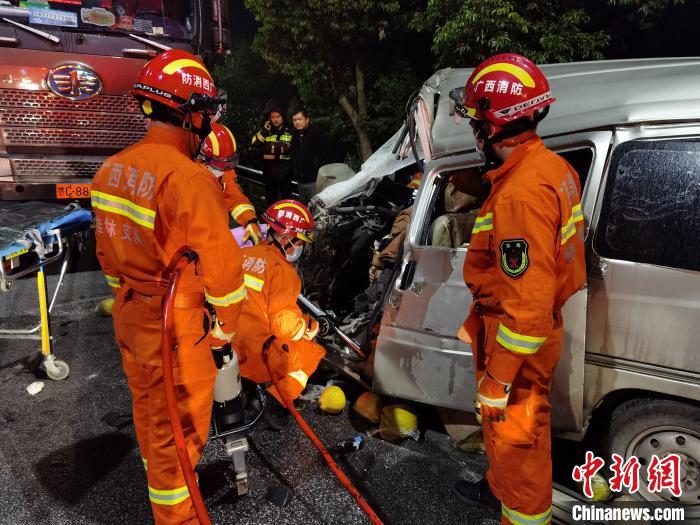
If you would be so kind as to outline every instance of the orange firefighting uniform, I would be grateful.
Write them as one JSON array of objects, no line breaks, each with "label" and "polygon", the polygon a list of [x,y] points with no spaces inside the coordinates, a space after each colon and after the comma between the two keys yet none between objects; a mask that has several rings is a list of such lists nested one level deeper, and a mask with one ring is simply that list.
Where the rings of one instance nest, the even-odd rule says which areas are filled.
[{"label": "orange firefighting uniform", "polygon": [[[233,345],[239,355],[241,376],[258,383],[268,382],[272,380],[262,359],[262,346],[272,334],[280,344],[271,346],[268,359],[271,371],[280,380],[279,385],[287,397],[292,400],[298,397],[305,387],[309,376],[314,372],[325,353],[323,347],[305,337],[310,319],[300,311],[296,301],[301,289],[301,282],[292,264],[286,261],[280,251],[268,242],[256,246],[242,248],[244,280],[248,293],[243,306]],[[281,397],[273,385],[267,390],[283,404]],[[287,344],[290,352],[275,351],[283,344]]]},{"label": "orange firefighting uniform", "polygon": [[184,130],[154,122],[141,141],[108,159],[93,180],[92,203],[96,218],[97,254],[107,281],[116,295],[113,311],[115,337],[121,352],[124,369],[132,395],[135,430],[147,475],[149,495],[156,524],[198,524],[176,453],[165,402],[160,345],[161,341],[162,301],[170,277],[163,272],[181,246],[187,246],[199,255],[198,263],[188,265],[182,276],[175,302],[173,339],[177,349],[174,355],[174,374],[179,409],[192,465],[198,463],[208,435],[216,370],[205,333],[205,298],[215,308],[222,331],[228,334],[234,332],[245,291],[240,270],[240,252],[230,233],[220,187],[206,169],[190,160]]},{"label": "orange firefighting uniform", "polygon": [[487,370],[497,379],[520,368],[513,381],[504,422],[482,422],[489,463],[487,478],[492,491],[502,501],[502,519],[504,524],[535,525],[551,523],[552,479],[549,393],[553,374],[562,350],[563,336],[561,308],[567,299],[585,285],[585,265],[583,239],[583,218],[580,202],[580,184],[577,173],[566,161],[547,149],[537,135],[515,148],[502,166],[486,173],[485,177],[493,186],[473,229],[464,270],[464,278],[474,297],[470,315],[463,326],[471,337],[478,383]]},{"label": "orange firefighting uniform", "polygon": [[250,201],[243,192],[237,182],[237,175],[235,170],[227,170],[221,177],[221,184],[223,191],[223,196],[226,208],[230,211],[231,216],[239,225],[244,227],[252,220],[257,220],[257,215],[253,206]]}]

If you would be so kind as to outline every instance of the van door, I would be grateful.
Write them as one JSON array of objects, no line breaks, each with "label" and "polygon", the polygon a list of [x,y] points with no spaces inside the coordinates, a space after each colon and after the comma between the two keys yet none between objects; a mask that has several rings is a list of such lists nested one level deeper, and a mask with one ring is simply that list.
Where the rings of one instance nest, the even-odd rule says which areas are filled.
[{"label": "van door", "polygon": [[[639,384],[624,387],[654,389],[654,378],[687,375],[696,377],[700,372],[700,358],[696,348],[700,336],[700,250],[697,242],[700,229],[700,129],[696,128],[637,129],[621,130],[616,133],[615,146],[596,215],[594,247],[594,267],[588,270],[591,289],[588,341],[588,361],[596,366],[625,368],[641,374]],[[661,388],[664,393],[681,394],[670,380]],[[683,394],[697,399],[698,394],[684,387]]]},{"label": "van door", "polygon": [[[401,271],[388,294],[377,343],[374,370],[374,388],[382,393],[448,408],[471,411],[474,391],[474,366],[470,346],[456,339],[456,332],[466,317],[472,298],[463,281],[462,270],[468,246],[447,248],[428,244],[428,234],[439,202],[445,174],[460,169],[477,166],[480,161],[474,153],[454,159],[433,161],[429,166],[416,203],[405,245]],[[582,426],[586,291],[571,299],[564,313],[567,349],[552,395],[555,412],[553,419],[559,429],[578,432]],[[588,178],[592,183],[600,179],[612,133],[601,132],[566,137],[548,141],[548,145],[562,154],[580,172],[585,194]],[[588,217],[594,205],[583,203],[584,217]]]}]

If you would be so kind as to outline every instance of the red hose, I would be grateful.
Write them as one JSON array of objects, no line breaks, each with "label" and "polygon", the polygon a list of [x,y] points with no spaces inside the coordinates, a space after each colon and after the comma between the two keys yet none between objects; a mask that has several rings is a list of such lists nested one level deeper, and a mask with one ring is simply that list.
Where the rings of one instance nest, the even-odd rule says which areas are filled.
[{"label": "red hose", "polygon": [[180,257],[173,271],[167,292],[164,299],[164,304],[162,328],[162,342],[161,349],[162,359],[163,377],[168,415],[173,433],[175,445],[179,461],[194,508],[196,516],[201,525],[212,525],[197,483],[189,456],[177,406],[173,373],[171,331],[172,317],[174,306],[175,298],[182,270],[193,260],[194,255],[190,252]]},{"label": "red hose", "polygon": [[368,517],[371,523],[375,525],[383,525],[382,521],[366,500],[362,496],[336,463],[320,440],[293,405],[293,401],[288,398],[279,386],[279,378],[270,370],[267,357],[271,341],[268,341],[263,347],[263,360],[274,385],[287,408],[297,423],[311,441],[319,451],[330,469]]}]

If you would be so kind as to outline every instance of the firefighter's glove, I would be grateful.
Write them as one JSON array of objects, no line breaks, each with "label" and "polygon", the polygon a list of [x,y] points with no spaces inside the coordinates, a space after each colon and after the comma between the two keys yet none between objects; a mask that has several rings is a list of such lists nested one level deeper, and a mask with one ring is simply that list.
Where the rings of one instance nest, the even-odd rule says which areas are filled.
[{"label": "firefighter's glove", "polygon": [[318,333],[319,329],[319,323],[313,318],[309,318],[308,320],[306,329],[302,338],[306,340],[313,340]]},{"label": "firefighter's glove", "polygon": [[250,240],[254,245],[258,245],[262,239],[262,232],[257,220],[252,220],[245,226],[245,232],[243,236],[243,241],[245,242]]},{"label": "firefighter's glove", "polygon": [[214,350],[221,350],[228,345],[235,334],[234,330],[229,333],[224,330],[224,325],[217,320],[213,324],[210,334],[209,340],[211,349]]},{"label": "firefighter's glove", "polygon": [[506,408],[508,402],[511,385],[507,383],[503,383],[495,379],[487,372],[480,380],[477,386],[477,391],[475,399],[475,404],[477,419],[480,424],[483,420],[491,422],[504,421]]}]

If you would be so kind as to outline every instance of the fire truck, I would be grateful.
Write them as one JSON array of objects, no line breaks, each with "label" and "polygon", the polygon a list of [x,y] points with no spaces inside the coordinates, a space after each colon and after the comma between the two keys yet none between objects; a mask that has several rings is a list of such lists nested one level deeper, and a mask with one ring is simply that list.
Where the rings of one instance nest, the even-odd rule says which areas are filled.
[{"label": "fire truck", "polygon": [[143,64],[161,51],[172,48],[184,49],[199,55],[209,66],[218,54],[226,53],[229,45],[227,0],[0,0],[0,201],[89,199],[89,184],[97,169],[107,157],[138,140],[145,132],[145,121],[129,92]]}]

